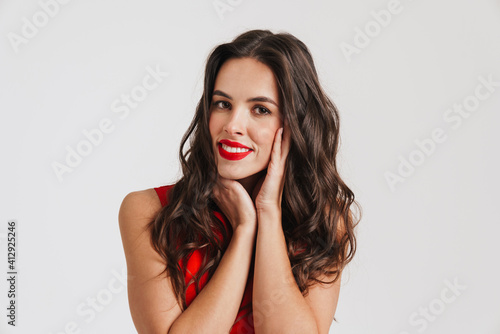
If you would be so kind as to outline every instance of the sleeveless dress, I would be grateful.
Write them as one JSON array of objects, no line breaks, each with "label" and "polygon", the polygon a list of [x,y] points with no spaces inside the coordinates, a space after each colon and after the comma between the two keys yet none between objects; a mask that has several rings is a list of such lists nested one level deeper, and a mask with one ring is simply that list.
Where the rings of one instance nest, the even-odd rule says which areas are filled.
[{"label": "sleeveless dress", "polygon": [[[238,313],[232,328],[231,329],[230,334],[253,334],[254,332],[252,306],[253,274],[251,271],[246,283],[245,289]],[[184,267],[181,260],[179,263],[184,273],[185,281],[187,287],[186,292],[186,305],[189,306],[196,296],[196,292],[194,283],[189,285],[188,284],[193,277],[195,273],[197,273],[201,266],[203,258],[205,254],[204,250],[196,250],[188,256],[186,267]],[[163,207],[168,204],[168,192],[175,185],[168,185],[154,188]],[[224,225],[229,236],[231,236],[231,229],[227,228],[229,223],[224,215],[220,212],[213,210],[215,215]],[[200,291],[206,285],[207,281],[208,273],[205,273],[200,279]],[[220,232],[216,231],[215,232],[220,238],[221,236]]]}]

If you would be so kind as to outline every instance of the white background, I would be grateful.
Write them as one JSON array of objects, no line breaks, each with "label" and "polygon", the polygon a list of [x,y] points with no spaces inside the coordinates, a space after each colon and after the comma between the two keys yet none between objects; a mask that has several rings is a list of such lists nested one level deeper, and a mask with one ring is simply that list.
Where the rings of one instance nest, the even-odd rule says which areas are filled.
[{"label": "white background", "polygon": [[[0,197],[1,296],[0,333],[62,333],[74,326],[82,333],[136,333],[128,309],[126,289],[117,278],[126,266],[116,217],[123,197],[129,192],[172,183],[178,176],[177,149],[200,97],[204,63],[213,46],[228,41],[247,29],[260,28],[291,32],[311,49],[323,85],[340,110],[342,144],[338,162],[343,176],[363,208],[363,219],[358,228],[358,253],[344,274],[336,318],[330,333],[378,333],[385,334],[444,333],[500,333],[500,291],[498,202],[500,74],[500,5],[498,1],[401,0],[398,14],[392,14],[389,23],[381,27],[370,13],[388,9],[389,1],[230,1],[231,10],[218,14],[212,1],[69,1],[44,23],[39,1],[0,1],[0,143],[2,159]],[[6,326],[6,236],[8,219],[18,220],[18,268],[17,327]],[[104,118],[110,119],[114,127],[71,172],[64,173],[60,182],[52,166],[55,161],[65,165],[67,147],[74,149],[85,138],[81,131],[95,129]],[[122,120],[110,107],[113,102],[142,84],[148,66],[170,74]],[[475,89],[490,76],[497,85],[456,128],[443,117],[454,104],[474,101]],[[398,172],[400,159],[417,159],[418,165],[391,189],[385,175]],[[428,139],[436,128],[441,128],[446,140],[436,145],[430,154],[419,153],[416,142]],[[355,37],[366,28],[371,29],[368,45],[348,57],[341,50],[342,42],[355,47]],[[16,47],[11,41],[14,35],[22,37],[23,26],[36,19],[41,24],[37,32]],[[461,286],[453,293],[446,282]],[[488,89],[478,88],[485,95]]]}]

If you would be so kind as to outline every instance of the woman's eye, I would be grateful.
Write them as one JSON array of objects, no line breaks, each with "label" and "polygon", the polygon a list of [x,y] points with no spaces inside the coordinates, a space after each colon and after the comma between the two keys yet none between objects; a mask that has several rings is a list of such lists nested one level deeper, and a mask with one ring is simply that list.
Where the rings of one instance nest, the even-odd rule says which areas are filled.
[{"label": "woman's eye", "polygon": [[226,101],[218,101],[214,103],[215,106],[222,109],[225,109],[230,107],[230,104]]},{"label": "woman's eye", "polygon": [[271,114],[271,113],[267,108],[260,106],[258,106],[254,109],[258,110],[258,114]]}]

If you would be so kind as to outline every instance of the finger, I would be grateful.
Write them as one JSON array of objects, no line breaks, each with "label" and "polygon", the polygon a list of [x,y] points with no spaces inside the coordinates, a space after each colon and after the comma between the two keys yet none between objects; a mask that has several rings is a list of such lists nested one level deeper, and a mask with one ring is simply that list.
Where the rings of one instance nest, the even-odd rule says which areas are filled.
[{"label": "finger", "polygon": [[282,127],[278,129],[277,134],[275,140],[274,150],[273,150],[275,154],[275,158],[279,159],[281,157],[283,132],[283,127]]},{"label": "finger", "polygon": [[219,177],[212,191],[213,194],[215,199],[216,199],[220,202],[222,198],[222,196],[227,192],[228,188],[229,190],[227,180],[221,177]]},{"label": "finger", "polygon": [[222,188],[226,190],[230,188],[231,185],[233,180],[231,180],[220,176],[219,175],[217,184]]},{"label": "finger", "polygon": [[285,119],[284,123],[281,148],[281,155],[283,160],[285,160],[289,152],[291,143],[291,134],[289,125],[287,121]]},{"label": "finger", "polygon": [[276,154],[275,158],[278,163],[278,167],[282,170],[284,169],[285,162],[290,148],[290,136],[289,131],[286,127],[286,123],[285,122],[285,127],[280,128],[278,135],[276,149],[275,154]]},{"label": "finger", "polygon": [[283,128],[279,128],[276,132],[273,144],[270,161],[269,165],[268,172],[274,173],[279,171],[280,164],[281,150],[281,135]]}]

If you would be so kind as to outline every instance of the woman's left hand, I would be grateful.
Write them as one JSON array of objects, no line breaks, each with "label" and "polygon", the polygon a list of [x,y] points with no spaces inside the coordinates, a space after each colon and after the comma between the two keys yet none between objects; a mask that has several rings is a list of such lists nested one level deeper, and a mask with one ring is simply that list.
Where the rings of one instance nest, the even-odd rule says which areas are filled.
[{"label": "woman's left hand", "polygon": [[277,130],[276,132],[270,159],[266,175],[258,181],[254,189],[252,196],[254,200],[257,213],[268,212],[273,211],[281,213],[281,206],[282,194],[285,178],[285,167],[286,159],[290,149],[290,131],[286,121],[284,127]]}]

